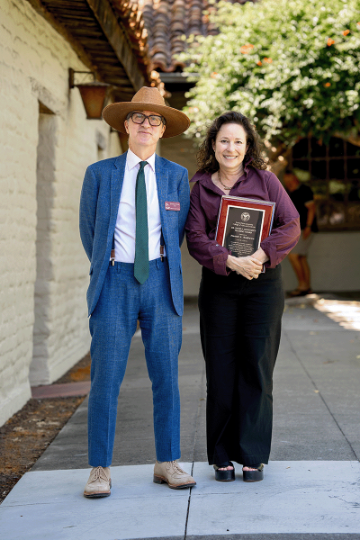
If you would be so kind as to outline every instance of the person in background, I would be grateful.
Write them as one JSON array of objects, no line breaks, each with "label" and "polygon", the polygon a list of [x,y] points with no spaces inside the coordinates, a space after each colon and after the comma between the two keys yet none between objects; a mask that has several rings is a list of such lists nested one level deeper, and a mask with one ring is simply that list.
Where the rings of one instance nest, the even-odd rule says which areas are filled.
[{"label": "person in background", "polygon": [[[235,481],[235,470],[232,460],[243,464],[243,481],[258,481],[263,479],[264,464],[268,463],[271,444],[273,408],[273,373],[281,336],[281,325],[284,303],[280,263],[295,245],[300,235],[299,216],[287,193],[276,176],[266,168],[257,134],[247,117],[237,112],[226,112],[212,122],[198,154],[198,171],[192,179],[195,184],[192,191],[190,209],[185,229],[189,252],[203,266],[199,297],[201,342],[206,366],[207,389],[206,422],[208,462],[214,466],[216,481]],[[217,219],[221,198],[228,195],[275,202],[274,224],[270,236],[263,240],[257,251],[251,256],[237,257],[215,241]]]},{"label": "person in background", "polygon": [[300,217],[301,236],[299,241],[293,250],[289,253],[288,258],[296,275],[298,282],[298,287],[289,293],[290,297],[304,296],[312,292],[311,287],[311,281],[310,268],[307,259],[308,251],[313,238],[313,233],[318,231],[316,220],[316,207],[312,190],[308,185],[301,183],[297,177],[291,169],[286,169],[284,176],[284,184],[295,207],[299,213]]}]

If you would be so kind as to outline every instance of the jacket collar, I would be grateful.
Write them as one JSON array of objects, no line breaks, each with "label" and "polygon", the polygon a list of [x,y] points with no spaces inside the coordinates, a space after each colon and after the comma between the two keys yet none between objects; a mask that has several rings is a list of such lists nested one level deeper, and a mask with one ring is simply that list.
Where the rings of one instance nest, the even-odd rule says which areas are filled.
[{"label": "jacket collar", "polygon": [[117,157],[114,163],[115,167],[111,173],[111,180],[110,203],[110,221],[108,235],[108,242],[112,242],[113,230],[114,232],[117,217],[124,175],[127,155],[127,151],[125,153]]},{"label": "jacket collar", "polygon": [[163,164],[163,159],[156,154],[155,157],[155,173],[158,193],[158,197],[160,210],[161,223],[163,224],[166,218],[165,213],[165,200],[167,191],[166,187],[168,183],[168,172],[167,168]]},{"label": "jacket collar", "polygon": [[116,168],[121,170],[125,168],[126,161],[128,152],[126,150],[126,152],[120,155],[116,158],[115,163],[114,163]]}]

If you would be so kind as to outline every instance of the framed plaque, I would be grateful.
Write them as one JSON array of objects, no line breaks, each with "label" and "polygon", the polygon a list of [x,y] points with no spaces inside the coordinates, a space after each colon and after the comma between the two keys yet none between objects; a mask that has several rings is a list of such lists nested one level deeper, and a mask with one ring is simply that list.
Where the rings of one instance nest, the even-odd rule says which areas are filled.
[{"label": "framed plaque", "polygon": [[272,227],[274,215],[275,203],[273,202],[224,195],[222,198],[219,211],[216,233],[216,239],[217,243],[227,248],[233,256],[241,257],[252,255],[260,247],[260,243],[270,235]]}]

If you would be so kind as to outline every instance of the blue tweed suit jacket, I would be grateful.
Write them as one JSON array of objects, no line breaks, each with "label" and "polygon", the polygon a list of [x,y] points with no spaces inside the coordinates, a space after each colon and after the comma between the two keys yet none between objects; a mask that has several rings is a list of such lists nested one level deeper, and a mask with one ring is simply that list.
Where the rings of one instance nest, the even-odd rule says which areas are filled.
[{"label": "blue tweed suit jacket", "polygon": [[[90,316],[96,306],[102,289],[110,258],[124,175],[127,153],[115,158],[111,158],[95,163],[87,168],[81,193],[80,208],[80,234],[83,245],[90,262],[90,282],[87,293],[88,312]],[[160,210],[161,223],[169,266],[172,298],[175,310],[178,315],[183,315],[183,291],[181,257],[180,247],[184,236],[184,229],[190,203],[190,193],[187,170],[183,167],[156,155],[155,164],[155,170]],[[165,202],[180,202],[180,211],[165,209]]]}]

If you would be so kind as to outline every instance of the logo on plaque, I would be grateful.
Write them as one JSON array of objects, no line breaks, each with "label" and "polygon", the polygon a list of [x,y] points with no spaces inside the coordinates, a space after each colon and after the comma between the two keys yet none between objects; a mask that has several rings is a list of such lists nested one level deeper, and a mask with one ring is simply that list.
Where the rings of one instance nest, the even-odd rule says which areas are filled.
[{"label": "logo on plaque", "polygon": [[241,220],[245,222],[249,221],[250,217],[250,214],[247,212],[243,212],[241,215]]}]

